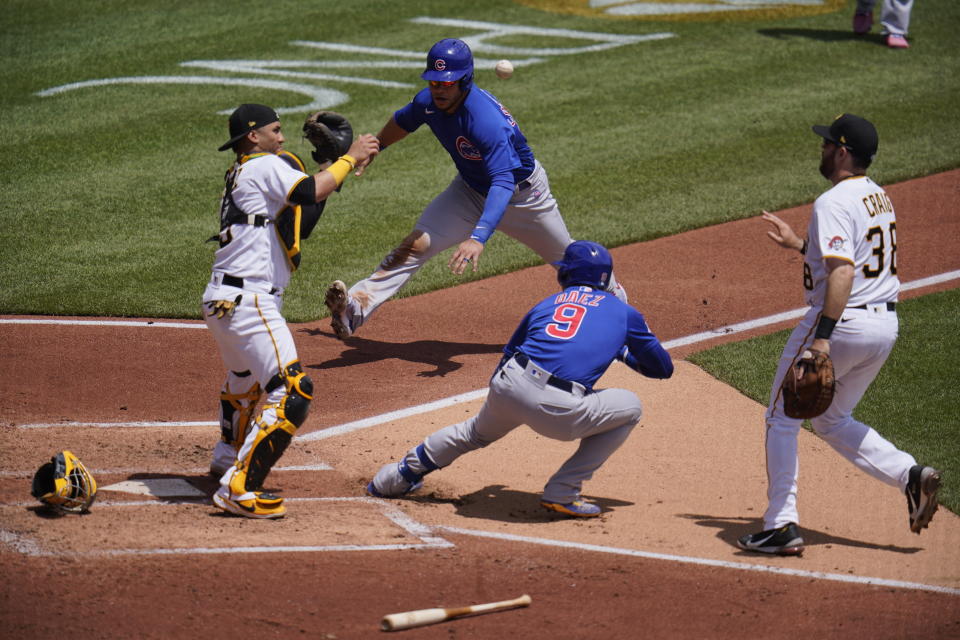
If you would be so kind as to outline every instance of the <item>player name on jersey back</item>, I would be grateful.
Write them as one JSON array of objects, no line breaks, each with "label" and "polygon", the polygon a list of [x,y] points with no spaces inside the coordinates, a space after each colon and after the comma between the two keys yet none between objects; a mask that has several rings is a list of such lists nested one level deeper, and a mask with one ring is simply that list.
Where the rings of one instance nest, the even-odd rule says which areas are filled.
[{"label": "player name on jersey back", "polygon": [[872,217],[885,213],[893,213],[894,211],[892,203],[885,191],[881,190],[863,197],[862,201],[868,215]]},{"label": "player name on jersey back", "polygon": [[557,304],[571,303],[594,307],[599,306],[599,302],[606,297],[606,293],[597,293],[593,292],[570,290],[572,291],[565,291],[557,295],[554,302]]}]

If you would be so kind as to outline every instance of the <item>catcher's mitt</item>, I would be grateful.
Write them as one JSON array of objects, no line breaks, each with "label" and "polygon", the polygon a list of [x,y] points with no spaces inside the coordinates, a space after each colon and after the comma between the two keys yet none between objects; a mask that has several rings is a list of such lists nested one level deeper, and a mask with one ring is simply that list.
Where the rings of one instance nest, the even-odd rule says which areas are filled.
[{"label": "catcher's mitt", "polygon": [[311,155],[318,164],[335,161],[349,150],[353,140],[353,130],[348,120],[341,114],[331,111],[319,111],[310,115],[304,123],[303,128],[304,135],[315,148]]},{"label": "catcher's mitt", "polygon": [[819,351],[805,350],[799,360],[790,368],[785,377],[781,388],[783,397],[784,412],[788,417],[805,419],[819,416],[827,410],[833,400],[835,389],[834,368],[829,354]]}]

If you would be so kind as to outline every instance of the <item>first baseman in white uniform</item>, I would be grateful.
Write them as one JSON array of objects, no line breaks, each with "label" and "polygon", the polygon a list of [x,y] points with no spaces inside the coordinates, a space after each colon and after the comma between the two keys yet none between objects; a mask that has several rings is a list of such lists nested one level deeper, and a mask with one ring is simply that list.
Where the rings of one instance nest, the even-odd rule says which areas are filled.
[{"label": "first baseman in white uniform", "polygon": [[[283,292],[300,260],[299,245],[317,223],[325,199],[340,186],[349,172],[363,167],[378,150],[376,138],[369,134],[359,137],[344,155],[316,175],[308,176],[299,157],[282,149],[284,138],[276,111],[261,104],[243,104],[229,118],[230,139],[219,150],[233,149],[237,159],[226,174],[220,216],[219,247],[215,255],[211,279],[204,293],[202,307],[206,323],[217,342],[227,373],[220,397],[222,439],[216,446],[210,471],[223,476],[213,502],[222,510],[252,518],[279,518],[286,512],[281,498],[262,492],[263,481],[307,416],[313,391],[312,381],[303,372],[291,334],[281,313]],[[253,413],[263,395],[265,402],[256,417]]]},{"label": "first baseman in white uniform", "polygon": [[739,538],[738,545],[745,550],[784,555],[799,555],[805,546],[797,528],[798,437],[801,421],[784,415],[781,383],[786,373],[805,350],[823,351],[832,357],[836,379],[836,395],[826,412],[810,421],[817,434],[845,458],[865,472],[907,495],[910,530],[919,534],[936,512],[941,473],[932,468],[918,464],[912,455],[898,449],[869,426],[856,420],[851,414],[889,356],[898,335],[896,305],[900,287],[896,259],[896,219],[893,204],[885,191],[864,174],[879,147],[876,129],[868,120],[845,113],[828,126],[813,126],[813,131],[823,139],[820,173],[834,185],[815,201],[805,242],[783,220],[765,211],[762,217],[774,227],[767,235],[783,247],[805,252],[803,280],[809,310],[790,337],[781,355],[766,414],[766,456],[768,480],[768,506],[764,516],[764,531]]},{"label": "first baseman in white uniform", "polygon": [[[385,258],[371,275],[348,289],[342,281],[334,281],[326,291],[325,302],[331,313],[331,326],[339,340],[346,339],[365,323],[381,304],[397,293],[428,260],[449,248],[455,247],[447,266],[458,276],[470,265],[475,272],[487,239],[498,229],[528,246],[547,262],[558,262],[572,240],[551,191],[546,172],[535,157],[514,117],[493,95],[475,85],[473,56],[466,42],[447,38],[436,43],[428,52],[426,69],[421,75],[430,85],[418,92],[410,103],[395,112],[378,134],[382,149],[398,142],[423,125],[428,126],[451,158],[458,172],[450,184],[423,210],[412,232]],[[627,295],[612,275],[608,287],[625,303]]]}]

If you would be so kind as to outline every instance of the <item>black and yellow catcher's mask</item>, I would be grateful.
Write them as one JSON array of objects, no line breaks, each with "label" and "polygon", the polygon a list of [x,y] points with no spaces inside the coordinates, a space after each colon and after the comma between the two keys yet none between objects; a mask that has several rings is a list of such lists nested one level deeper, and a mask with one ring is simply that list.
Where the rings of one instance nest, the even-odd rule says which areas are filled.
[{"label": "black and yellow catcher's mask", "polygon": [[97,486],[93,477],[77,457],[71,451],[65,450],[52,457],[51,461],[41,466],[34,475],[31,494],[44,504],[60,512],[77,513],[87,511],[96,498]]}]

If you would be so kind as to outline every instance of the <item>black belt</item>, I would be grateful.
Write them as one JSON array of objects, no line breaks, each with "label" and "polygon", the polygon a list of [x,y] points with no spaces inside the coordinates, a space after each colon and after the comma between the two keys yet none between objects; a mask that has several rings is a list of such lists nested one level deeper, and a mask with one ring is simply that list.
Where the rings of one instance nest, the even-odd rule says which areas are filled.
[{"label": "black belt", "polygon": [[[225,285],[243,289],[244,287],[244,279],[226,274],[224,274],[221,282]],[[273,295],[281,291],[273,286],[270,290],[270,295]]]},{"label": "black belt", "polygon": [[520,191],[524,190],[530,187],[533,184],[528,180],[524,180],[518,183],[517,184],[517,189]]},{"label": "black belt", "polygon": [[[550,375],[547,380],[546,384],[570,393],[572,392],[574,387],[572,382]],[[518,351],[514,353],[513,357],[520,366],[526,368],[529,362],[529,358],[523,353]]]},{"label": "black belt", "polygon": [[[896,307],[897,302],[886,302],[886,307],[887,311],[894,311]],[[849,308],[855,309],[859,309],[866,310],[870,305],[865,304],[863,305],[855,306]]]}]

